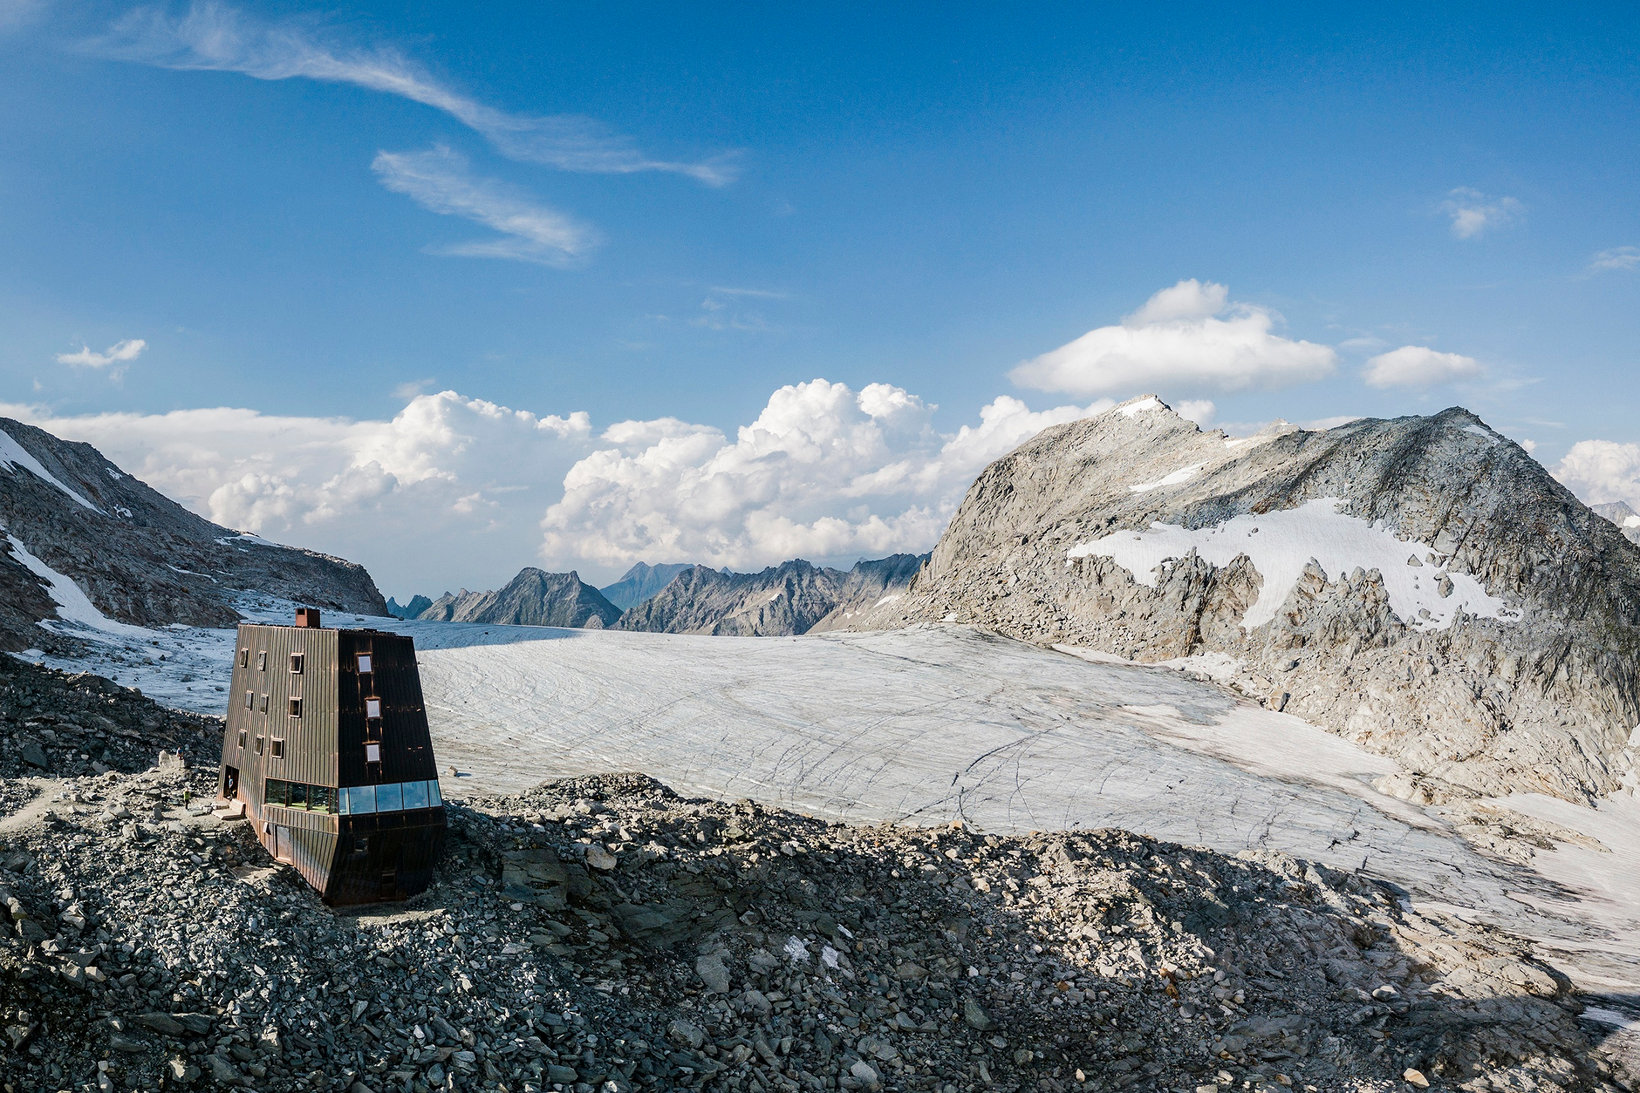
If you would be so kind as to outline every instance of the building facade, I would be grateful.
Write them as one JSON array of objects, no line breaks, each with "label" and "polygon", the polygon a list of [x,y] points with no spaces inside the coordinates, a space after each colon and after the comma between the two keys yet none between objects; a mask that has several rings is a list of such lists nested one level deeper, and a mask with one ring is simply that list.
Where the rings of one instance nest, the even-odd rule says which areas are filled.
[{"label": "building facade", "polygon": [[409,637],[374,630],[321,628],[317,610],[302,608],[294,626],[242,624],[238,630],[219,784],[222,798],[241,802],[262,843],[276,860],[292,864],[329,904],[337,906],[408,899],[426,889],[443,844],[445,817],[413,643]]}]

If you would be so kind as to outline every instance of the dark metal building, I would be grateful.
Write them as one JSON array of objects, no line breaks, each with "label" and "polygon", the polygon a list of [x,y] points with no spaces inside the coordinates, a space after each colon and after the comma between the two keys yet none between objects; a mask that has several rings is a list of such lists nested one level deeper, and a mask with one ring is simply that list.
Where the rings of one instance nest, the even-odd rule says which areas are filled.
[{"label": "dark metal building", "polygon": [[425,890],[444,841],[445,817],[412,638],[381,631],[321,628],[318,610],[299,608],[295,626],[239,625],[219,785],[222,798],[241,802],[262,843],[276,860],[292,864],[330,905],[402,900]]}]

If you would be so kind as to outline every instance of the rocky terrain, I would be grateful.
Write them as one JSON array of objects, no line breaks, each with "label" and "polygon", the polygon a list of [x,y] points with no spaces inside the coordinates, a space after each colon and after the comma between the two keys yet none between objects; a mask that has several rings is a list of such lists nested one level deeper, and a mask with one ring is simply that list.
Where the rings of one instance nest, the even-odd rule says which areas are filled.
[{"label": "rocky terrain", "polygon": [[1178,663],[1397,759],[1414,773],[1412,792],[1433,799],[1533,790],[1577,800],[1637,785],[1630,732],[1640,721],[1640,549],[1574,497],[1518,446],[1463,409],[1393,420],[1359,420],[1324,432],[1279,428],[1243,440],[1205,431],[1149,396],[1087,420],[1049,429],[983,471],[908,594],[850,623],[860,629],[931,620],[971,623],[1035,642],[1072,645],[1141,661]]},{"label": "rocky terrain", "polygon": [[366,570],[350,562],[241,535],[196,516],[113,465],[89,445],[65,442],[37,428],[0,418],[0,526],[6,539],[0,547],[0,649],[17,650],[51,644],[54,635],[36,625],[39,620],[100,614],[117,622],[152,627],[175,623],[223,627],[237,621],[236,599],[246,594],[271,595],[329,608],[380,614],[386,606]]},{"label": "rocky terrain", "polygon": [[620,610],[625,611],[649,599],[659,592],[678,574],[693,567],[687,563],[667,563],[655,565],[640,562],[635,564],[616,582],[600,589],[603,595]]},{"label": "rocky terrain", "polygon": [[451,803],[449,849],[433,889],[411,906],[332,913],[289,867],[272,865],[243,822],[225,821],[206,803],[215,774],[164,756],[159,767],[78,774],[44,783],[32,805],[0,804],[0,1086],[6,1089],[487,1090],[1118,1090],[1620,1090],[1630,1079],[1557,974],[1509,937],[1406,906],[1390,888],[1274,853],[1216,854],[1109,830],[1005,839],[960,827],[841,826],[742,804],[681,799],[648,778],[618,775],[544,785],[520,796]]},{"label": "rocky terrain", "polygon": [[1627,503],[1619,501],[1591,506],[1593,511],[1609,520],[1620,528],[1625,536],[1631,541],[1640,544],[1640,515]]},{"label": "rocky terrain", "polygon": [[502,589],[483,592],[444,593],[414,617],[434,621],[451,621],[519,625],[602,628],[615,622],[622,613],[595,588],[581,581],[577,573],[549,573],[526,566]]},{"label": "rocky terrain", "polygon": [[859,562],[849,572],[814,566],[801,558],[748,575],[695,566],[680,572],[658,593],[626,612],[616,625],[622,630],[743,636],[797,635],[841,626],[844,620],[904,588],[923,559],[910,555],[896,555],[886,559]]}]

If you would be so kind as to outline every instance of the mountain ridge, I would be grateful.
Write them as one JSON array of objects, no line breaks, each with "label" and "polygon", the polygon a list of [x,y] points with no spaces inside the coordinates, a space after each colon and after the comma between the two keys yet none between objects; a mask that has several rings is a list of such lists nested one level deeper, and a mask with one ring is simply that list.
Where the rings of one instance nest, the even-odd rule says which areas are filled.
[{"label": "mountain ridge", "polygon": [[1077,646],[1141,661],[1193,665],[1262,700],[1403,761],[1429,795],[1539,791],[1576,800],[1640,784],[1627,736],[1640,717],[1640,694],[1631,667],[1640,657],[1640,550],[1573,496],[1521,448],[1460,407],[1422,418],[1362,419],[1323,432],[1281,427],[1247,439],[1203,431],[1149,395],[1096,417],[1048,429],[982,471],[907,596],[851,623],[857,629],[933,621],[968,623],[1039,643]]},{"label": "mountain ridge", "polygon": [[146,628],[173,624],[228,626],[238,622],[237,599],[247,596],[272,596],[332,609],[382,614],[386,605],[367,571],[358,564],[310,550],[276,544],[217,525],[186,509],[113,464],[89,444],[65,441],[42,429],[0,417],[0,602],[0,648],[18,650],[53,640],[53,632],[35,624],[78,614]]}]

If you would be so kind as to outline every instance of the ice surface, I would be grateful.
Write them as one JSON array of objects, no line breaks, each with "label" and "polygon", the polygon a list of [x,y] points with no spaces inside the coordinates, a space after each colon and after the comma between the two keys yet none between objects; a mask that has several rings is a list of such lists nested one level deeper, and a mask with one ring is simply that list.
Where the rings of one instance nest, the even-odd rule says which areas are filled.
[{"label": "ice surface", "polygon": [[17,466],[23,467],[88,509],[101,512],[100,508],[82,495],[65,484],[48,471],[7,432],[0,430],[0,469],[11,471]]},{"label": "ice surface", "polygon": [[[446,796],[522,789],[543,780],[596,772],[643,771],[685,793],[727,799],[743,797],[837,820],[941,823],[956,819],[993,833],[1120,827],[1173,841],[1228,851],[1268,848],[1382,877],[1400,886],[1416,902],[1445,906],[1539,940],[1582,981],[1612,989],[1640,986],[1640,923],[1633,923],[1640,896],[1640,805],[1619,803],[1593,810],[1549,799],[1509,800],[1503,804],[1596,835],[1612,854],[1569,845],[1541,853],[1542,871],[1487,859],[1471,849],[1436,811],[1380,794],[1371,783],[1397,766],[1296,718],[1263,710],[1178,670],[1118,663],[1084,652],[1072,657],[957,626],[922,626],[900,631],[779,638],[733,638],[409,621],[326,613],[329,625],[390,629],[414,637]],[[174,705],[221,715],[235,640],[231,630],[178,629],[106,636],[77,659],[49,661],[62,668],[94,670]],[[287,622],[294,605],[268,599],[240,606],[257,621]],[[1226,667],[1190,657],[1179,666],[1200,671]]]},{"label": "ice surface", "polygon": [[1441,596],[1438,573],[1406,566],[1409,548],[1433,552],[1432,546],[1398,538],[1381,523],[1370,523],[1339,511],[1343,500],[1323,497],[1292,509],[1237,516],[1219,525],[1198,529],[1156,522],[1147,531],[1121,531],[1068,549],[1067,560],[1087,556],[1107,556],[1134,575],[1136,581],[1153,588],[1158,584],[1157,568],[1194,550],[1205,560],[1222,568],[1244,553],[1264,580],[1259,597],[1246,612],[1241,625],[1249,630],[1272,620],[1312,559],[1333,579],[1345,577],[1356,568],[1380,570],[1392,609],[1407,625],[1437,629],[1449,625],[1457,610],[1492,618],[1509,617],[1503,601],[1490,595],[1472,575],[1449,573],[1453,588],[1450,596]]}]

